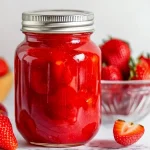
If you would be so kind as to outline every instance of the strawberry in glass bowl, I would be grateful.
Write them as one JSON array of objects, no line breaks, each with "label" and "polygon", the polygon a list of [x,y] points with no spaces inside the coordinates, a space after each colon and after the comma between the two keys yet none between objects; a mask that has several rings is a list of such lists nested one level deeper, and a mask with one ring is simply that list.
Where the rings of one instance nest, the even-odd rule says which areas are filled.
[{"label": "strawberry in glass bowl", "polygon": [[131,58],[131,50],[128,43],[123,41],[124,40],[116,39],[110,39],[110,40],[106,42],[102,45],[100,47],[102,51],[102,59],[104,66],[103,64],[102,71],[102,78],[101,82],[102,90],[101,88],[102,94],[102,105],[103,123],[106,124],[112,123],[119,118],[124,120],[131,121],[138,121],[143,118],[149,114],[150,100],[150,58],[143,55],[139,57],[138,56],[137,62],[134,62]]},{"label": "strawberry in glass bowl", "polygon": [[0,58],[0,102],[3,102],[8,94],[12,86],[13,78],[13,74],[10,70],[8,65],[5,59],[1,57]]}]

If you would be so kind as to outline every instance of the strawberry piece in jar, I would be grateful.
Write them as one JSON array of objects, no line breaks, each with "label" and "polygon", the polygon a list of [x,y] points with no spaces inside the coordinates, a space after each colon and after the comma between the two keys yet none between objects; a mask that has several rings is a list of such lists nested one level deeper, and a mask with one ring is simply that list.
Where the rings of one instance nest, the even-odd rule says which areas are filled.
[{"label": "strawberry piece in jar", "polygon": [[49,97],[47,103],[47,107],[48,113],[52,119],[61,120],[65,120],[71,122],[76,121],[77,113],[78,110],[77,105],[77,92],[76,94],[75,90],[68,86],[69,87],[60,87],[54,95],[50,96]]}]

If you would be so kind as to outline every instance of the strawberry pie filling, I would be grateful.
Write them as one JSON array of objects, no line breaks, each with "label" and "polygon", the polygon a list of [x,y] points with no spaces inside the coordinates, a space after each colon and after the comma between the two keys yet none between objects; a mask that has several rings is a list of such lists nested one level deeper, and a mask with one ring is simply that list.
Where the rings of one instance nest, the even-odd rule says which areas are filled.
[{"label": "strawberry pie filling", "polygon": [[[89,40],[90,33],[75,35],[64,34],[62,35],[45,35],[46,39],[43,37],[39,39],[39,34],[32,34],[25,33],[28,40],[21,44],[17,49],[15,60],[15,91],[16,89],[15,100],[16,107],[15,111],[17,128],[23,136],[28,142],[58,144],[81,144],[86,142],[94,136],[98,130],[100,119],[100,73],[100,63],[101,61],[99,49]],[[73,42],[75,37],[79,42],[77,43]]]}]

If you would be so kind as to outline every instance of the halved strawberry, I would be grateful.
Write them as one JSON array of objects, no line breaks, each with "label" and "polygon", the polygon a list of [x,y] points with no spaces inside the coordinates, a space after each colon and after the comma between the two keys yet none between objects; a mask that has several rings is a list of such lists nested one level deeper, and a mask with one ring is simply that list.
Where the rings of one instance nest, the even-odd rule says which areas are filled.
[{"label": "halved strawberry", "polygon": [[117,143],[118,143],[125,146],[131,145],[138,141],[143,135],[145,130],[143,126],[139,124],[135,124],[131,122],[126,122],[122,120],[117,120],[114,125],[113,130],[114,137]]}]

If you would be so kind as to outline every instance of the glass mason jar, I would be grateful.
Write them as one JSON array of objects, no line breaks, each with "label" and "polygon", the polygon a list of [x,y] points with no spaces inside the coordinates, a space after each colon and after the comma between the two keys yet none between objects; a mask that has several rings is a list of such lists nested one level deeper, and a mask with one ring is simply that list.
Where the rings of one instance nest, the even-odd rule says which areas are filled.
[{"label": "glass mason jar", "polygon": [[25,39],[17,48],[15,56],[15,114],[17,127],[22,136],[31,144],[54,147],[60,147],[82,145],[88,141],[97,133],[101,119],[100,108],[100,87],[101,55],[100,49],[91,41],[90,37],[93,31],[94,15],[90,12],[82,11],[60,10],[47,10],[41,11],[26,12],[22,14],[22,31],[25,35]]}]

